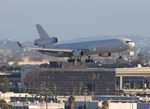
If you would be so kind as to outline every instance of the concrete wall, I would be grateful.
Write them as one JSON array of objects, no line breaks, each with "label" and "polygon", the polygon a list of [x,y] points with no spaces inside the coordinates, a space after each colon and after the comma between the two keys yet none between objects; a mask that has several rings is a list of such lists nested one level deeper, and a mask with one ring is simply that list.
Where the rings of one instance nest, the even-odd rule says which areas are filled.
[{"label": "concrete wall", "polygon": [[[109,109],[137,109],[137,103],[109,103]],[[143,109],[145,109],[144,107]]]},{"label": "concrete wall", "polygon": [[[109,109],[137,109],[137,103],[120,103],[122,102],[115,103],[111,103],[113,102],[109,103]],[[98,106],[101,107],[102,107],[102,102],[99,102]],[[144,107],[143,109],[145,109]]]},{"label": "concrete wall", "polygon": [[[64,103],[48,103],[48,109],[64,109]],[[39,103],[37,104],[31,104],[29,105],[29,109],[46,109],[46,104],[44,103]]]},{"label": "concrete wall", "polygon": [[[75,109],[80,109],[86,107],[88,109],[97,109],[98,105],[98,101],[85,101],[87,102],[83,101],[75,101],[74,106]],[[69,105],[68,101],[66,101],[65,104],[66,107],[70,106]]]},{"label": "concrete wall", "polygon": [[138,108],[136,109],[150,109],[150,103],[138,103],[137,106]]},{"label": "concrete wall", "polygon": [[10,102],[10,97],[22,97],[29,96],[27,97],[32,96],[30,94],[26,93],[17,93],[11,92],[1,93],[0,91],[0,99],[4,99],[7,103]]}]

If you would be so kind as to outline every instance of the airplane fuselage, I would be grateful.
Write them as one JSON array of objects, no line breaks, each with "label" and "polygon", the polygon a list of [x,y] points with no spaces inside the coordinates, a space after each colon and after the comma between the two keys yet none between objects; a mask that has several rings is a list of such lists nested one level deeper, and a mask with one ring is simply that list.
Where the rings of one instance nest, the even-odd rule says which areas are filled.
[{"label": "airplane fuselage", "polygon": [[94,41],[78,42],[73,43],[59,44],[51,45],[50,48],[61,49],[71,49],[74,53],[61,53],[60,52],[50,53],[48,54],[51,55],[61,57],[70,57],[76,55],[74,54],[76,52],[82,52],[83,50],[84,54],[84,55],[88,55],[99,54],[107,53],[118,52],[126,50],[134,46],[135,45],[134,42],[133,42],[129,39],[125,38],[121,38],[119,39],[114,39],[100,40]]},{"label": "airplane fuselage", "polygon": [[89,41],[81,42],[68,43],[62,44],[58,44],[58,38],[56,37],[49,37],[49,36],[45,30],[44,30],[40,24],[37,24],[36,27],[38,31],[40,38],[35,40],[34,41],[34,45],[38,45],[36,46],[41,47],[43,48],[35,49],[42,53],[48,55],[59,57],[68,57],[79,56],[88,55],[99,54],[99,56],[103,56],[103,54],[108,54],[108,56],[110,56],[112,52],[118,52],[126,50],[133,47],[136,44],[133,41],[127,38],[121,38],[102,40]]}]

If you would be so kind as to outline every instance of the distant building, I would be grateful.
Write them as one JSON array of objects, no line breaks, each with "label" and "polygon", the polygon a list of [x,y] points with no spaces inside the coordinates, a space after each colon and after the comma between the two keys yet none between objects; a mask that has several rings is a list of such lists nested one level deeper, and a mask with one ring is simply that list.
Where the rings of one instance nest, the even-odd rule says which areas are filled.
[{"label": "distant building", "polygon": [[22,84],[26,86],[27,87],[29,92],[39,91],[46,87],[48,87],[54,94],[59,95],[67,95],[72,93],[76,95],[89,95],[93,94],[100,95],[114,95],[115,93],[115,85],[116,81],[115,76],[116,76],[115,71],[115,69],[100,69],[94,68],[74,69],[69,68],[67,69],[59,69],[41,68],[27,68],[29,69],[24,69],[21,75],[23,76],[22,79]]},{"label": "distant building", "polygon": [[12,103],[8,103],[14,107],[12,108],[19,109],[64,109],[65,105],[64,107],[64,103],[46,103],[48,104],[44,103],[39,103],[41,102],[33,103],[29,103],[21,102],[17,103],[11,102]]},{"label": "distant building", "polygon": [[120,89],[144,89],[144,85],[145,86],[146,86],[145,88],[149,88],[150,90],[150,67],[136,67],[132,68],[117,68],[116,71],[116,82],[121,84],[119,85]]}]

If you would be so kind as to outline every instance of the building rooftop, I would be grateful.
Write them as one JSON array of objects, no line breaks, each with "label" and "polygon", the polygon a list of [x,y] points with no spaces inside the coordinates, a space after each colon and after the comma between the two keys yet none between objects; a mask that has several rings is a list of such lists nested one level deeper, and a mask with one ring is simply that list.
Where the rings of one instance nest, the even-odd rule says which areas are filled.
[{"label": "building rooftop", "polygon": [[116,68],[116,75],[119,76],[150,76],[150,67],[145,67],[137,68],[139,67],[135,67],[133,68]]}]

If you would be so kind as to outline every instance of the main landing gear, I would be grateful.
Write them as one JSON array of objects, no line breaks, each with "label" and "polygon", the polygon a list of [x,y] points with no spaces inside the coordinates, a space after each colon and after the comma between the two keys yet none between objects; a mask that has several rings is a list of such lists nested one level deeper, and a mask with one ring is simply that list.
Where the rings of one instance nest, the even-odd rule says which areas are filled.
[{"label": "main landing gear", "polygon": [[[71,58],[66,61],[68,62],[81,62],[81,57],[77,59],[73,59]],[[88,56],[88,57],[89,58],[85,59],[85,63],[94,62],[94,60],[90,57],[92,56]]]},{"label": "main landing gear", "polygon": [[122,56],[119,56],[119,59],[122,59]]}]

